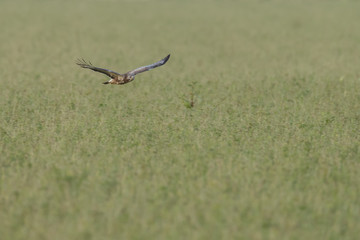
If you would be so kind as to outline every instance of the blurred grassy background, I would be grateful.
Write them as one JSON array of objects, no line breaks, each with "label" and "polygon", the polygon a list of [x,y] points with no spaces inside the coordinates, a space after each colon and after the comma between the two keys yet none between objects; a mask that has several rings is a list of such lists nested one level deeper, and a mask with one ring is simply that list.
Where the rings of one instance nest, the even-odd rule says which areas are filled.
[{"label": "blurred grassy background", "polygon": [[[357,239],[360,232],[359,146],[360,114],[360,27],[360,3],[353,1],[130,1],[15,1],[0,1],[1,32],[0,37],[0,231],[1,239],[297,239]],[[101,85],[108,77],[77,67],[74,61],[80,57],[91,61],[94,65],[122,72],[159,60],[169,53],[173,54],[168,63],[160,68],[137,76],[134,82],[121,86]],[[188,108],[183,99],[190,100],[193,93],[196,106]]]}]

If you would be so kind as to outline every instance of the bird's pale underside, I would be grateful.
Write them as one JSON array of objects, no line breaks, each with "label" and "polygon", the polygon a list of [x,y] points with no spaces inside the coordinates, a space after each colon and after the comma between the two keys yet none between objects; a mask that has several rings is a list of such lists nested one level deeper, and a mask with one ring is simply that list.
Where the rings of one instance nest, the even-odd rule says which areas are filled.
[{"label": "bird's pale underside", "polygon": [[126,73],[122,74],[106,69],[100,68],[93,66],[89,61],[88,64],[85,60],[81,59],[78,60],[77,65],[78,65],[83,68],[87,68],[92,70],[98,72],[102,73],[110,77],[110,80],[109,80],[103,83],[106,84],[115,84],[120,85],[125,84],[134,80],[136,74],[138,74],[152,69],[163,65],[167,62],[170,57],[170,54],[166,56],[166,57],[159,61],[155,63],[145,66],[140,67]]}]

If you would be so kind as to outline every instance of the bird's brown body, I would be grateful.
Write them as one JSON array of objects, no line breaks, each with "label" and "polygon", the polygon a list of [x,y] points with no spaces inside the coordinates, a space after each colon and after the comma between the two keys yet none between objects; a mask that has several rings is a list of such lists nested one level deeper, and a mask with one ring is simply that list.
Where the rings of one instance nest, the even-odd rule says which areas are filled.
[{"label": "bird's brown body", "polygon": [[120,85],[128,83],[134,80],[136,78],[133,76],[128,75],[124,74],[126,75],[119,75],[114,78],[113,78],[106,82],[103,83],[105,84],[113,84]]},{"label": "bird's brown body", "polygon": [[110,77],[110,80],[109,80],[103,83],[106,84],[113,84],[120,85],[128,83],[134,80],[136,74],[144,72],[160,66],[164,64],[169,60],[170,54],[163,59],[153,64],[137,68],[137,69],[130,71],[124,74],[122,74],[109,70],[101,68],[95,67],[89,62],[90,63],[87,63],[83,60],[79,60],[77,63],[80,67],[87,68],[104,74]]}]

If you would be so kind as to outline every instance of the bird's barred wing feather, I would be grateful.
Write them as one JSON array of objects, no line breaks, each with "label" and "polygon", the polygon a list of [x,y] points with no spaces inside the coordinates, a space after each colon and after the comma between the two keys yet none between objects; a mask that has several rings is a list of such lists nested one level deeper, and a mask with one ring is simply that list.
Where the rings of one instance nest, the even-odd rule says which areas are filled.
[{"label": "bird's barred wing feather", "polygon": [[170,54],[161,60],[155,63],[145,66],[143,66],[128,72],[126,73],[129,75],[135,76],[135,75],[152,69],[163,65],[167,62],[170,57]]},{"label": "bird's barred wing feather", "polygon": [[84,59],[78,59],[78,62],[76,64],[83,68],[87,68],[92,70],[98,72],[102,73],[110,77],[111,79],[123,74],[120,74],[116,72],[106,69],[96,67],[91,64],[91,62],[87,63]]}]

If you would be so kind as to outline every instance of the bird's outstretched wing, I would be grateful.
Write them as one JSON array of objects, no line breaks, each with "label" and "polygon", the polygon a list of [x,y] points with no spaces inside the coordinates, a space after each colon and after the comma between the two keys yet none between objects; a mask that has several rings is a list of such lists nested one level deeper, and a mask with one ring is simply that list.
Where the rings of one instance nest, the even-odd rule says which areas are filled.
[{"label": "bird's outstretched wing", "polygon": [[159,61],[155,63],[145,66],[143,66],[133,70],[126,73],[128,75],[135,76],[135,75],[152,69],[163,65],[167,62],[170,57],[170,54],[166,56],[166,57]]},{"label": "bird's outstretched wing", "polygon": [[76,64],[83,68],[87,68],[92,70],[98,72],[102,73],[110,77],[111,78],[115,78],[120,75],[122,76],[123,75],[116,72],[106,69],[96,67],[91,64],[91,62],[87,63],[84,59],[78,59],[78,62]]}]

